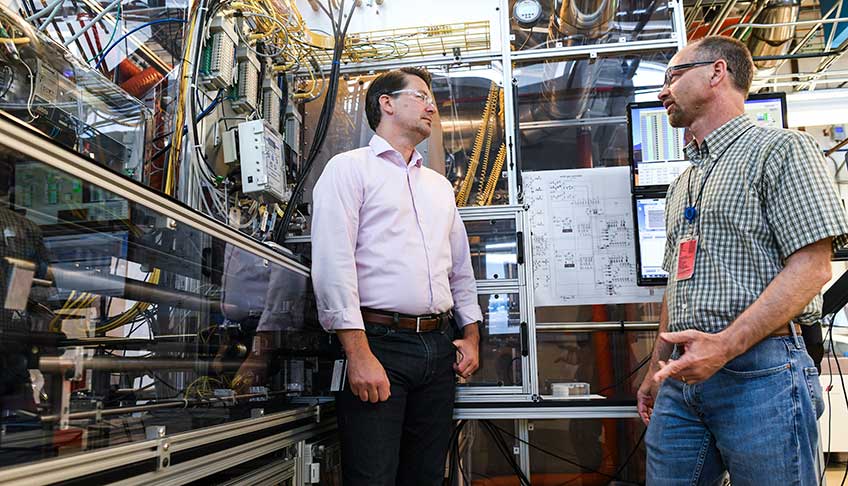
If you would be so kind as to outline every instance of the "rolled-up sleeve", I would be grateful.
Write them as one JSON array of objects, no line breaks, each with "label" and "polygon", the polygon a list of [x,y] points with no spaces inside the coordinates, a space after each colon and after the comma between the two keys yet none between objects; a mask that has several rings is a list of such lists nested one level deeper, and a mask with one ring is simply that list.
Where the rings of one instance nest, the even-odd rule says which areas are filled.
[{"label": "rolled-up sleeve", "polygon": [[765,207],[769,222],[782,258],[787,258],[801,248],[829,237],[834,237],[833,247],[841,247],[848,243],[848,221],[835,187],[826,169],[826,162],[818,145],[810,135],[799,132],[790,132],[791,136],[781,145],[775,148],[767,161],[764,180],[766,193]]},{"label": "rolled-up sleeve", "polygon": [[454,313],[456,317],[456,321],[461,327],[482,320],[482,313],[479,306],[475,279],[472,268],[467,234],[458,210],[455,210],[453,223],[450,232],[450,239],[452,262],[452,268],[449,276],[449,280],[454,306]]},{"label": "rolled-up sleeve", "polygon": [[331,159],[313,189],[312,250],[312,275],[318,310],[319,321],[325,330],[332,331],[343,329],[365,329],[361,315],[355,254],[359,222],[359,211],[362,203],[363,185],[353,167],[353,163],[342,154]]}]

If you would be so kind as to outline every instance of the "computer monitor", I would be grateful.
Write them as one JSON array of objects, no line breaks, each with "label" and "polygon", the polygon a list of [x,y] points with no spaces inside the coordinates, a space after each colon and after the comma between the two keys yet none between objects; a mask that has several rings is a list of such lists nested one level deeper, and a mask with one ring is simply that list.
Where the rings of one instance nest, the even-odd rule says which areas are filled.
[{"label": "computer monitor", "polygon": [[786,97],[784,93],[767,93],[765,94],[753,94],[749,96],[745,103],[745,111],[758,125],[775,128],[787,128],[788,126]]},{"label": "computer monitor", "polygon": [[637,285],[643,286],[666,285],[668,274],[662,268],[666,239],[665,212],[665,195],[660,193],[652,194],[638,194],[633,197],[634,205],[633,211],[636,236],[635,242],[637,269]]},{"label": "computer monitor", "polygon": [[[685,144],[683,129],[670,127],[667,114],[660,101],[629,103],[627,111],[630,145],[631,181],[633,193],[648,193],[665,192],[672,181],[689,166],[689,162],[684,159],[683,148]],[[785,93],[751,94],[745,102],[745,111],[758,125],[779,128],[787,128],[786,102]]]},{"label": "computer monitor", "polygon": [[634,192],[664,192],[672,181],[689,166],[689,162],[684,159],[683,148],[685,146],[683,129],[670,127],[667,114],[661,102],[630,103],[627,111],[630,143],[631,181]]}]

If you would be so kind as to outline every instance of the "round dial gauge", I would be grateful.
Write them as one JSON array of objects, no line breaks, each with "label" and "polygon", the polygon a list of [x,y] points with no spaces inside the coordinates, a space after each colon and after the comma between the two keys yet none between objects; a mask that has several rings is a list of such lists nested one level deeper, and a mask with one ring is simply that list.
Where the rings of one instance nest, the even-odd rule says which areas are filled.
[{"label": "round dial gauge", "polygon": [[517,0],[513,7],[513,15],[518,23],[523,27],[530,27],[536,24],[540,19],[542,15],[542,6],[540,0]]}]

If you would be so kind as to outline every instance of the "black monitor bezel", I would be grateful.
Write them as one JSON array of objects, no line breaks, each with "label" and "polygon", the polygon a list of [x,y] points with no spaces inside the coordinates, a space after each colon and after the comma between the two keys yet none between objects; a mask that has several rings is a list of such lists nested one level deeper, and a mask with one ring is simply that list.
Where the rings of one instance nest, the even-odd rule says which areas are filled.
[{"label": "black monitor bezel", "polygon": [[653,192],[641,192],[637,194],[633,194],[632,201],[633,226],[634,230],[634,238],[636,257],[636,268],[637,286],[662,286],[667,284],[667,277],[644,277],[642,273],[642,265],[641,250],[639,234],[639,221],[637,209],[637,200],[650,199],[666,199],[666,193],[661,191]]}]

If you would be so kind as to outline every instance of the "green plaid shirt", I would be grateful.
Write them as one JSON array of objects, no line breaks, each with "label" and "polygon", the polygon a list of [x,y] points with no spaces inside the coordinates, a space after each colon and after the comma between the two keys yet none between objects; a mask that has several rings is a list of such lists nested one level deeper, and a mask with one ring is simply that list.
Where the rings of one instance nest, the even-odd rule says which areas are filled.
[{"label": "green plaid shirt", "polygon": [[[684,147],[687,158],[694,163],[669,186],[666,205],[667,239],[663,267],[670,275],[666,292],[669,317],[669,331],[692,329],[713,333],[723,330],[754,302],[782,269],[787,258],[800,248],[829,237],[835,237],[834,245],[848,242],[848,222],[818,145],[807,133],[759,127],[745,115],[740,115],[709,134],[700,146],[693,142]],[[694,271],[691,279],[676,281],[679,242],[694,236],[698,239]],[[820,294],[793,321],[810,325],[821,317],[821,298]],[[694,204],[699,212],[691,224],[684,216],[684,208]]]}]

